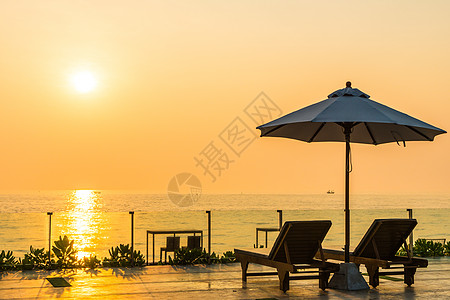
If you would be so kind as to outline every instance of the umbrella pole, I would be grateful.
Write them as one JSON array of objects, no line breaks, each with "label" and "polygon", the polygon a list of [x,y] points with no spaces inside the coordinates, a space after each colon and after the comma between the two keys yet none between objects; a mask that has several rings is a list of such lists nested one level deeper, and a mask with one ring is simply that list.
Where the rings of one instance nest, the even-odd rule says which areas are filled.
[{"label": "umbrella pole", "polygon": [[344,249],[345,255],[345,264],[350,262],[349,256],[350,238],[350,219],[349,196],[349,183],[350,163],[350,136],[351,128],[346,127],[344,132],[346,140],[346,160],[345,183],[345,245]]}]

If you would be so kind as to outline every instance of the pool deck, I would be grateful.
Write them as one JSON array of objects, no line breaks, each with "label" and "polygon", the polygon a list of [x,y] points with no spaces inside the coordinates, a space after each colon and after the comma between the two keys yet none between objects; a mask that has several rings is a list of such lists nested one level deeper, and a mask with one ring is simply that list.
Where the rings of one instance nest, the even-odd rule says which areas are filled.
[{"label": "pool deck", "polygon": [[[324,292],[318,288],[318,280],[312,280],[292,281],[290,290],[284,293],[278,289],[278,280],[276,276],[249,278],[247,284],[242,284],[241,277],[240,264],[184,266],[151,266],[140,268],[116,268],[88,270],[36,271],[0,272],[0,299],[78,298],[141,299],[318,299],[450,299],[450,257],[430,259],[428,268],[418,269],[415,278],[415,284],[409,288],[401,281],[396,281],[381,279],[378,288],[369,290],[352,292],[328,289]],[[73,286],[69,287],[53,287],[45,278],[58,276],[66,279]],[[251,265],[249,270],[262,270],[263,267]]]}]

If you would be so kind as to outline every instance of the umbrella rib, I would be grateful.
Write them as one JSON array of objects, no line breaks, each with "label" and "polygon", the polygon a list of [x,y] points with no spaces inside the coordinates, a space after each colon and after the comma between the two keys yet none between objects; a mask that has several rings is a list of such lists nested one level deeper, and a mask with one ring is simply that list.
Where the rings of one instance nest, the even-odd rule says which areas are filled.
[{"label": "umbrella rib", "polygon": [[275,131],[288,124],[281,124],[283,125],[279,125],[275,127],[263,134],[260,135],[262,136],[266,136],[274,131]]},{"label": "umbrella rib", "polygon": [[426,140],[431,141],[434,139],[431,139],[427,136],[418,130],[411,126],[405,126],[414,132],[425,138]]},{"label": "umbrella rib", "polygon": [[378,144],[375,139],[372,132],[369,127],[367,123],[368,122],[364,122],[364,124],[372,140],[374,145],[377,145]]},{"label": "umbrella rib", "polygon": [[308,143],[312,142],[317,135],[324,126],[325,124],[325,122],[322,122],[322,123],[313,135],[308,141]]}]

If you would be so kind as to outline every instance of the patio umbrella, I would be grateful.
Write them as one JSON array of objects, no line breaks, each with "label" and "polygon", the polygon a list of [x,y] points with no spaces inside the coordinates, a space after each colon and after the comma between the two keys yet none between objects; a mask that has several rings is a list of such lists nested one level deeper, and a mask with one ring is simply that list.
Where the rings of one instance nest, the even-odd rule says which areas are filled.
[{"label": "patio umbrella", "polygon": [[281,137],[295,139],[307,142],[346,142],[345,197],[345,262],[349,262],[350,229],[349,189],[350,157],[350,143],[374,144],[375,145],[392,142],[403,143],[407,141],[432,141],[437,134],[447,133],[445,131],[405,114],[369,99],[370,96],[359,90],[351,87],[351,82],[346,82],[346,88],[338,90],[330,94],[327,99],[293,112],[256,128],[261,130],[261,136]]}]

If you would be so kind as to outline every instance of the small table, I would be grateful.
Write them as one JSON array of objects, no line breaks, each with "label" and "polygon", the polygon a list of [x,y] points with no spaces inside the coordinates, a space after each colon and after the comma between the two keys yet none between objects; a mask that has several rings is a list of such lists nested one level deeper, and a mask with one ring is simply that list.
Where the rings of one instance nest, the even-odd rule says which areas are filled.
[{"label": "small table", "polygon": [[267,249],[268,232],[273,232],[281,230],[278,228],[256,228],[256,245],[255,243],[256,248],[259,248],[258,239],[259,231],[265,232],[265,246]]},{"label": "small table", "polygon": [[196,234],[200,234],[201,238],[201,246],[203,249],[203,231],[201,230],[156,230],[158,231],[152,230],[147,230],[146,249],[146,254],[147,266],[148,264],[148,240],[149,234],[152,234],[152,251],[153,265],[155,262],[155,235],[159,234],[172,235],[172,233],[175,238],[176,234],[192,234],[195,236]]}]

